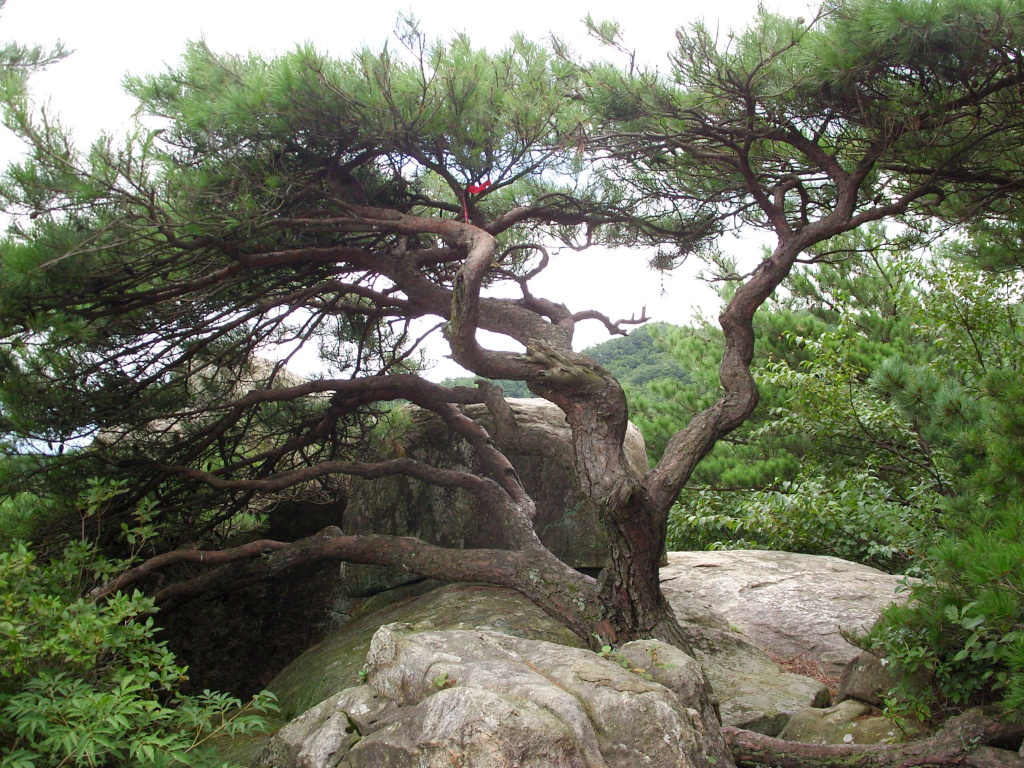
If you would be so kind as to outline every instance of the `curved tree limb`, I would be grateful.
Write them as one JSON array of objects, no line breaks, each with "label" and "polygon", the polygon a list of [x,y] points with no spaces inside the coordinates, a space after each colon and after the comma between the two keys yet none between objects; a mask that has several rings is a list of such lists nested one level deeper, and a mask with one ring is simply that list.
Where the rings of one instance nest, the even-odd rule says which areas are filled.
[{"label": "curved tree limb", "polygon": [[999,721],[983,708],[976,708],[949,720],[941,730],[931,737],[903,744],[885,745],[822,745],[791,742],[732,727],[723,727],[722,731],[732,755],[739,766],[773,765],[782,768],[938,768],[980,765],[970,759],[977,747],[994,744],[1018,744],[1024,736],[1024,725],[1014,725]]},{"label": "curved tree limb", "polygon": [[643,306],[639,318],[633,316],[627,319],[623,318],[613,322],[608,316],[595,310],[586,310],[574,313],[572,316],[574,322],[591,319],[600,321],[605,327],[609,334],[616,335],[627,335],[627,331],[621,326],[634,325],[639,325],[650,321],[652,319],[646,314],[647,307]]},{"label": "curved tree limb", "polygon": [[272,540],[257,540],[232,549],[207,551],[191,549],[169,551],[151,558],[125,572],[116,578],[97,587],[89,592],[89,597],[94,600],[99,600],[109,595],[122,590],[169,566],[181,563],[193,563],[206,566],[225,565],[236,561],[253,559],[269,552],[286,548],[288,543]]},{"label": "curved tree limb", "polygon": [[500,444],[517,452],[550,457],[571,455],[572,447],[571,441],[561,439],[549,430],[539,433],[524,429],[518,424],[515,414],[499,387],[484,380],[478,380],[477,385],[484,394],[486,405],[494,420],[494,434]]},{"label": "curved tree limb", "polygon": [[606,623],[605,608],[599,599],[596,580],[563,564],[543,546],[537,545],[514,550],[476,549],[455,549],[428,544],[416,538],[384,535],[344,535],[338,527],[330,526],[315,535],[291,543],[262,540],[228,550],[217,551],[179,550],[162,554],[135,567],[91,592],[90,596],[97,600],[138,583],[163,568],[180,563],[187,563],[219,566],[194,578],[159,589],[153,595],[156,603],[161,604],[173,599],[185,599],[209,592],[235,589],[280,575],[302,565],[322,561],[339,561],[400,567],[423,576],[447,581],[482,582],[518,590],[555,619],[565,624],[590,645],[595,645],[594,629]]}]

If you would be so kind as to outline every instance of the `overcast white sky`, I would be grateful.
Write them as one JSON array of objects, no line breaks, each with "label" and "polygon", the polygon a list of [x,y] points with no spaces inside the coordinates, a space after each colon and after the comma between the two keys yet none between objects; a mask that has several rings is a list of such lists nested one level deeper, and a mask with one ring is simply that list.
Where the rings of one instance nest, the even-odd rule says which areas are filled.
[{"label": "overcast white sky", "polygon": [[[116,132],[130,117],[135,105],[119,88],[123,74],[159,71],[178,59],[188,39],[204,38],[214,50],[241,53],[252,50],[267,55],[286,52],[302,41],[311,41],[320,49],[342,58],[363,44],[377,49],[390,40],[399,12],[412,12],[429,38],[448,37],[454,30],[467,32],[473,44],[497,50],[518,30],[537,40],[555,34],[583,52],[593,50],[580,21],[588,12],[597,20],[613,19],[621,23],[626,43],[644,63],[663,66],[674,45],[674,29],[700,18],[724,32],[742,28],[755,12],[759,0],[720,0],[714,3],[658,3],[615,0],[566,1],[548,0],[413,2],[406,0],[299,0],[295,2],[258,0],[9,0],[0,16],[0,39],[47,46],[61,40],[73,54],[32,81],[35,99],[48,102],[84,145],[101,131]],[[633,316],[645,306],[651,319],[685,323],[695,307],[712,308],[711,292],[692,277],[692,267],[677,275],[658,275],[645,267],[650,253],[621,252],[560,253],[544,276],[535,282],[533,293],[566,303],[572,310],[597,309],[615,319]],[[810,18],[809,0],[766,0],[767,8]],[[608,335],[597,322],[588,322],[578,329],[577,349],[605,340]],[[0,137],[0,161],[13,157],[19,146],[8,137]],[[459,374],[447,361],[439,365],[432,378]],[[447,350],[434,346],[435,356]]]}]

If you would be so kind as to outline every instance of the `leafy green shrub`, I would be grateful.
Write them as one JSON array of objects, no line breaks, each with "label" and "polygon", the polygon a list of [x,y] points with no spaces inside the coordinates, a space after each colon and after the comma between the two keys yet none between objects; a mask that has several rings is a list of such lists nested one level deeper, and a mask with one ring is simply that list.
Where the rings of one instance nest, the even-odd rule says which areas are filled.
[{"label": "leafy green shrub", "polygon": [[766,549],[837,556],[892,572],[913,571],[936,530],[937,514],[932,508],[930,494],[922,492],[914,506],[892,501],[892,490],[872,475],[861,473],[840,479],[802,477],[793,482],[781,482],[775,490],[735,492],[704,490],[684,494],[682,502],[673,509],[669,517],[668,549],[674,550],[735,549],[739,548]]},{"label": "leafy green shrub", "polygon": [[975,515],[975,530],[946,540],[930,552],[930,578],[914,589],[907,604],[888,608],[879,622],[857,642],[888,660],[900,681],[890,695],[890,708],[901,714],[910,714],[925,720],[979,704],[999,703],[1008,714],[1024,720],[1024,520],[1024,506],[1011,505]]},{"label": "leafy green shrub", "polygon": [[0,767],[29,768],[48,766],[199,766],[222,765],[203,749],[215,735],[249,733],[261,728],[265,711],[276,709],[271,693],[260,694],[246,705],[226,694],[208,692],[196,697],[182,696],[177,690],[186,673],[163,643],[155,641],[153,619],[140,617],[153,611],[152,601],[140,593],[115,595],[103,603],[81,596],[94,580],[107,578],[116,571],[115,565],[101,560],[89,546],[80,542],[67,548],[62,559],[42,565],[24,543],[16,543],[0,554]]}]

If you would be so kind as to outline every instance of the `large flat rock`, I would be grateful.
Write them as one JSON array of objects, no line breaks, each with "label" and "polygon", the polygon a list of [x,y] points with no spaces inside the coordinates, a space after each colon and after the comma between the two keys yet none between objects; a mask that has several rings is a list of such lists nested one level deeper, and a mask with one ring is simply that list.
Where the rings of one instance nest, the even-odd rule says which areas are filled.
[{"label": "large flat rock", "polygon": [[[291,718],[357,682],[375,632],[384,624],[400,624],[414,631],[449,630],[488,630],[526,639],[546,641],[565,646],[582,646],[579,638],[523,596],[511,590],[483,585],[455,584],[420,595],[412,594],[367,614],[331,634],[283,670],[268,687],[278,696],[284,717]],[[827,705],[828,690],[815,680],[787,673],[730,627],[727,621],[706,604],[696,602],[680,592],[668,595],[698,654],[698,659],[715,690],[724,723],[773,735],[778,733],[792,714],[803,707]]]},{"label": "large flat rock", "polygon": [[383,624],[400,623],[420,631],[482,629],[579,648],[584,644],[572,631],[549,617],[538,607],[517,592],[504,588],[470,584],[452,584],[420,594],[413,590],[401,590],[389,600],[383,600],[380,609],[371,609],[348,625],[333,632],[290,664],[270,683],[269,688],[277,695],[284,717],[291,718],[330,696],[358,682],[374,634]]},{"label": "large flat rock", "polygon": [[269,768],[333,768],[342,764],[354,768],[452,768],[457,765],[478,768],[670,768],[727,768],[732,765],[712,710],[696,711],[690,693],[703,683],[698,664],[671,646],[650,642],[636,649],[636,658],[651,662],[652,674],[640,674],[585,650],[488,631],[453,630],[417,632],[405,624],[388,624],[376,631],[367,656],[366,685],[340,692],[285,726],[269,743],[257,765]]},{"label": "large flat rock", "polygon": [[720,613],[711,606],[679,590],[665,588],[665,594],[690,641],[696,656],[714,690],[720,709],[722,723],[773,736],[777,735],[795,713],[805,708],[827,706],[830,700],[829,690],[824,684],[814,679],[786,672],[748,639]]},{"label": "large flat rock", "polygon": [[874,623],[886,605],[901,598],[900,589],[906,578],[833,557],[770,551],[732,550],[699,552],[673,552],[668,555],[668,566],[661,569],[662,586],[668,591],[678,591],[709,604],[756,645],[779,659],[803,658],[818,662],[826,674],[838,676],[847,663],[861,652],[842,638],[840,630],[862,630]]}]

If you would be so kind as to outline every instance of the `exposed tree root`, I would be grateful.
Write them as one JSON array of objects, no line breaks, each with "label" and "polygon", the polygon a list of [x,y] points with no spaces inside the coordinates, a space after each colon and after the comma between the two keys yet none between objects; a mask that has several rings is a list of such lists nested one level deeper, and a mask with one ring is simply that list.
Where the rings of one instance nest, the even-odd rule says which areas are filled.
[{"label": "exposed tree root", "polygon": [[1014,755],[991,749],[991,744],[1006,747],[1019,746],[1024,734],[1024,724],[1010,724],[994,719],[988,710],[977,708],[949,720],[941,730],[931,737],[903,744],[889,745],[822,745],[791,742],[732,727],[723,727],[722,731],[734,759],[741,768],[766,765],[782,768],[902,768],[960,766],[979,768],[1017,768],[1024,765],[1024,759],[1011,760]]}]

